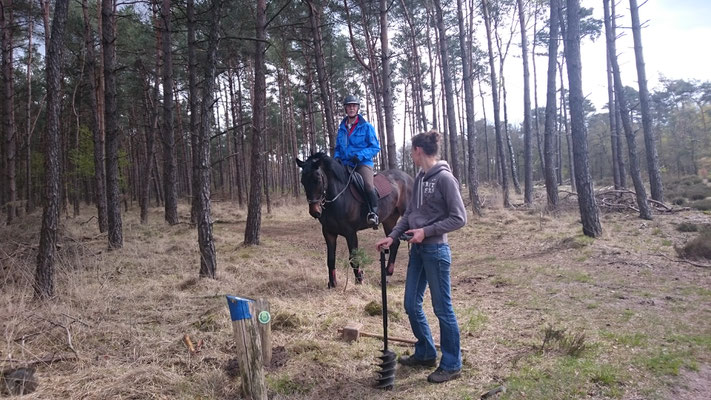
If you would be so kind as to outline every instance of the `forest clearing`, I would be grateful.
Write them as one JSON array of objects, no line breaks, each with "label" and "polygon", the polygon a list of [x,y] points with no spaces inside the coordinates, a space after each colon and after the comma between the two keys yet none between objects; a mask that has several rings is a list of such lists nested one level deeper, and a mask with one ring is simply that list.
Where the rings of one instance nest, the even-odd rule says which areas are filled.
[{"label": "forest clearing", "polygon": [[[245,247],[241,244],[246,212],[228,201],[214,202],[215,239],[219,265],[217,279],[197,279],[199,264],[195,230],[186,223],[166,226],[159,208],[151,208],[150,224],[140,225],[135,205],[125,213],[124,248],[107,252],[106,238],[91,221],[92,209],[76,218],[63,218],[57,257],[57,297],[38,304],[31,299],[40,214],[24,215],[22,223],[0,228],[2,266],[2,369],[33,364],[40,386],[26,399],[148,399],[239,399],[240,378],[235,371],[235,348],[225,294],[266,298],[271,302],[273,319],[273,363],[266,370],[267,388],[272,399],[344,398],[421,399],[478,399],[481,394],[502,385],[508,390],[494,398],[567,399],[583,398],[604,399],[707,399],[711,390],[711,269],[680,262],[674,249],[697,237],[698,232],[681,232],[679,226],[709,227],[711,215],[695,210],[656,215],[652,222],[628,213],[602,213],[603,235],[595,240],[581,235],[575,201],[564,199],[562,210],[551,215],[538,208],[505,209],[495,206],[497,193],[487,188],[482,199],[488,206],[483,217],[472,217],[465,227],[451,235],[453,299],[462,334],[464,365],[462,378],[442,385],[427,384],[425,371],[398,367],[393,391],[373,389],[376,359],[383,342],[367,337],[347,344],[337,331],[351,321],[363,323],[365,331],[381,332],[381,316],[365,312],[380,302],[379,269],[374,243],[383,232],[363,231],[359,241],[371,263],[364,266],[365,282],[356,286],[346,264],[347,249],[340,238],[337,268],[339,287],[326,289],[325,247],[318,222],[309,216],[304,199],[277,199],[271,213],[264,216],[262,245]],[[402,303],[406,261],[404,248],[388,288],[391,336],[412,337]],[[424,306],[436,337],[438,332],[427,293]],[[200,348],[192,355],[181,338],[187,333]],[[189,221],[189,204],[179,204],[180,221]],[[408,353],[412,347],[395,345],[396,354]]]},{"label": "forest clearing", "polygon": [[[18,395],[28,399],[236,399],[244,394],[239,345],[225,295],[265,299],[271,303],[272,361],[265,366],[267,399],[711,399],[711,76],[697,39],[711,36],[708,2],[646,2],[611,0],[246,0],[0,0],[0,397]],[[382,342],[369,336],[347,343],[339,332],[352,322],[375,334],[388,314],[391,336],[413,338],[405,307],[413,314],[413,289],[404,300],[408,249],[436,245],[438,256],[420,264],[446,288],[426,295],[424,308],[436,339],[441,337],[430,302],[448,303],[450,274],[457,327],[449,317],[450,335],[441,335],[451,366],[438,368],[441,385],[428,384],[428,370],[397,368],[393,391],[373,388]],[[345,235],[353,246],[357,227],[392,227],[409,206],[411,245],[404,243],[388,286],[389,314],[383,312],[376,240],[389,243],[381,231],[363,230],[356,258],[366,277],[361,285],[355,282],[345,241],[340,237],[335,261],[338,284],[327,269],[326,242],[332,251],[335,234]],[[404,178],[378,187],[373,172]],[[412,346],[390,343],[398,355],[414,355]],[[360,176],[364,205],[355,199]],[[445,239],[450,231],[452,269]],[[458,358],[460,328],[464,368]],[[417,291],[424,281],[406,284]]]}]

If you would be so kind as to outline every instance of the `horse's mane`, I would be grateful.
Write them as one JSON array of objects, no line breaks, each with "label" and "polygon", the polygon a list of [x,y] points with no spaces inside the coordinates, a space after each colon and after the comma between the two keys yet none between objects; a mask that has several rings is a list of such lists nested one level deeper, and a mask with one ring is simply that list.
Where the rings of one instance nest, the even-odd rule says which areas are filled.
[{"label": "horse's mane", "polygon": [[325,170],[332,172],[336,179],[343,183],[344,183],[348,180],[348,176],[347,169],[340,163],[335,159],[331,157],[327,154],[323,152],[318,152],[311,155],[306,161],[308,163],[312,163],[312,165],[317,165],[319,164],[324,167]]}]

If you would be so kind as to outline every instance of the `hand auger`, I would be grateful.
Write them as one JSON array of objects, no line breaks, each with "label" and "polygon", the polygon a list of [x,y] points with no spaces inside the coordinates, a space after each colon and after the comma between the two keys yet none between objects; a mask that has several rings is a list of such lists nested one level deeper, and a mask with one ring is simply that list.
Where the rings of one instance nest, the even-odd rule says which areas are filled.
[{"label": "hand auger", "polygon": [[376,387],[388,390],[393,388],[394,384],[396,365],[396,354],[392,351],[388,349],[388,329],[387,294],[386,274],[387,274],[385,259],[385,255],[390,251],[387,249],[381,249],[380,255],[381,273],[382,310],[383,314],[383,340],[384,346],[382,351],[382,355],[378,357],[382,362],[378,365],[381,369],[377,372],[378,374]]}]

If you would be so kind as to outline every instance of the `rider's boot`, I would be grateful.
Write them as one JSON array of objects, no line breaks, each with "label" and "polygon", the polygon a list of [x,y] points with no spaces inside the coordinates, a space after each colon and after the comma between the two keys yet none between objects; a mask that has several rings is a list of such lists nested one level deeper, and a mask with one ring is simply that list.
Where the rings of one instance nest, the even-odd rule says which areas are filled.
[{"label": "rider's boot", "polygon": [[370,212],[368,213],[367,218],[368,225],[374,229],[378,229],[379,222],[378,213],[377,215],[378,209],[378,198],[377,194],[374,190],[369,191],[367,196],[368,200],[368,204]]}]

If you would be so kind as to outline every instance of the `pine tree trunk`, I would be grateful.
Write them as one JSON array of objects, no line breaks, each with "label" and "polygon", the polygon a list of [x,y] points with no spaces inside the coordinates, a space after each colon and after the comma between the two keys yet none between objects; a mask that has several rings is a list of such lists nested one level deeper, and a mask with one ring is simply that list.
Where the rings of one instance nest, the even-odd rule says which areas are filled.
[{"label": "pine tree trunk", "polygon": [[524,204],[531,205],[533,201],[533,179],[532,156],[532,137],[530,115],[531,102],[530,97],[529,67],[528,60],[528,44],[526,32],[526,23],[522,0],[517,0],[519,22],[521,31],[521,44],[522,52],[524,95],[524,114],[523,123],[524,145]]},{"label": "pine tree trunk", "polygon": [[459,147],[457,143],[457,132],[455,111],[454,98],[454,91],[452,83],[453,78],[451,74],[449,62],[449,52],[447,46],[447,37],[444,24],[442,6],[440,0],[434,1],[439,36],[439,43],[442,74],[445,92],[446,111],[448,122],[448,133],[450,148],[449,160],[452,168],[452,172],[456,179],[460,179]]},{"label": "pine tree trunk", "polygon": [[462,58],[463,78],[464,93],[465,97],[466,123],[469,162],[468,179],[469,193],[473,211],[480,216],[482,215],[478,189],[479,182],[478,177],[476,150],[476,140],[474,104],[474,100],[472,76],[472,71],[470,63],[469,53],[464,26],[464,20],[462,0],[457,0],[457,13],[459,28],[459,41]]},{"label": "pine tree trunk", "polygon": [[[641,26],[638,11],[637,0],[630,0],[630,6],[635,55],[639,89],[639,94],[645,145],[647,166],[650,183],[650,190],[652,199],[659,201],[663,201],[663,186],[660,171],[658,155],[654,137],[649,100],[649,92],[647,86],[646,72],[642,46],[641,31]],[[703,109],[701,113],[703,117]]]},{"label": "pine tree trunk", "polygon": [[254,59],[254,89],[252,147],[251,168],[251,178],[247,219],[246,223],[244,245],[260,245],[262,188],[263,172],[262,165],[263,161],[262,144],[265,134],[266,72],[265,57],[264,53],[265,45],[263,41],[266,37],[266,0],[257,0],[256,37]]},{"label": "pine tree trunk", "polygon": [[44,206],[35,277],[34,290],[35,297],[41,299],[48,299],[54,296],[54,260],[59,219],[60,183],[61,179],[60,172],[61,149],[60,140],[60,123],[61,99],[59,95],[62,71],[61,66],[65,27],[68,13],[68,0],[57,0],[55,4],[55,12],[52,26],[51,40],[48,42],[46,64],[47,104],[47,133],[45,139],[45,175],[46,181],[44,199]]},{"label": "pine tree trunk", "polygon": [[208,45],[204,67],[204,79],[200,112],[199,142],[196,156],[199,171],[197,175],[197,191],[193,194],[198,198],[197,217],[198,240],[201,258],[199,276],[201,277],[216,278],[216,253],[212,230],[211,209],[211,172],[210,149],[211,125],[214,101],[214,93],[217,49],[219,42],[219,30],[223,0],[217,0],[212,5],[211,24],[208,36]]},{"label": "pine tree trunk", "polygon": [[393,103],[391,79],[390,56],[388,30],[388,19],[387,15],[388,9],[388,0],[380,0],[380,28],[381,50],[382,79],[383,85],[383,103],[386,133],[387,161],[388,168],[393,169],[397,168],[397,156],[395,138]]},{"label": "pine tree trunk", "polygon": [[533,42],[532,43],[531,59],[533,68],[534,96],[534,112],[535,122],[534,126],[536,135],[536,139],[537,149],[539,157],[542,175],[545,178],[545,158],[542,150],[541,143],[539,106],[538,103],[537,79],[536,56],[536,45],[537,41],[535,39],[538,32],[537,28],[538,16],[538,8],[540,3],[536,1],[536,8],[534,12]]},{"label": "pine tree trunk", "polygon": [[7,207],[7,223],[10,224],[15,219],[17,206],[16,175],[16,130],[14,114],[14,92],[13,41],[14,24],[12,0],[3,0],[0,4],[0,29],[2,36],[2,80],[3,84],[2,107],[3,114],[2,119],[3,131],[5,138],[5,147],[7,195],[6,201]]},{"label": "pine tree trunk", "polygon": [[637,203],[641,218],[651,220],[652,216],[647,200],[646,190],[642,181],[637,156],[635,137],[632,128],[629,115],[628,108],[621,79],[619,66],[617,60],[615,41],[615,37],[611,35],[610,19],[609,0],[603,0],[605,19],[605,28],[606,34],[608,55],[612,66],[613,77],[616,95],[619,101],[620,113],[627,143],[630,167],[630,172],[635,188]]},{"label": "pine tree trunk", "polygon": [[494,52],[492,44],[491,17],[489,7],[489,0],[482,0],[482,6],[486,29],[488,48],[491,80],[494,115],[494,123],[496,136],[498,165],[497,170],[501,175],[503,199],[504,207],[510,207],[509,192],[507,172],[507,164],[505,155],[503,135],[501,131],[500,114],[500,103],[498,95],[497,79],[494,61]]},{"label": "pine tree trunk", "polygon": [[27,201],[25,210],[27,214],[33,212],[35,207],[32,190],[31,161],[31,147],[33,127],[31,121],[32,89],[32,58],[33,20],[30,18],[28,30],[28,48],[26,76],[27,82],[27,88],[26,117],[25,121],[26,125],[25,146],[25,188]]},{"label": "pine tree trunk", "polygon": [[163,88],[162,92],[163,96],[163,122],[162,127],[164,190],[165,200],[164,207],[164,219],[171,225],[179,223],[177,211],[177,165],[175,151],[174,122],[173,119],[173,86],[171,26],[171,19],[170,0],[162,0],[161,11],[161,29],[163,30],[162,45],[163,60],[162,77]]},{"label": "pine tree trunk", "polygon": [[614,185],[615,189],[622,189],[618,159],[619,159],[619,150],[617,144],[618,142],[616,128],[616,108],[614,98],[614,88],[612,80],[612,75],[611,64],[609,59],[609,55],[606,56],[607,66],[608,103],[608,112],[610,131],[612,162],[612,166]]},{"label": "pine tree trunk", "polygon": [[241,208],[243,205],[242,171],[241,166],[240,159],[244,158],[244,154],[237,136],[242,136],[242,124],[241,115],[238,115],[237,108],[237,104],[234,91],[234,74],[232,74],[231,69],[228,70],[229,92],[230,96],[231,112],[233,116],[233,120],[236,125],[232,138],[236,156],[234,158],[233,156],[235,172],[235,180],[238,204]]},{"label": "pine tree trunk", "polygon": [[[571,191],[576,192],[576,184],[575,167],[572,144],[572,139],[568,119],[565,92],[566,93],[563,75],[563,65],[559,64],[560,92],[560,100],[561,118],[564,128],[566,143],[566,147],[568,154],[568,163]],[[565,36],[565,32],[563,23],[561,23],[561,33],[564,38]],[[562,155],[560,155],[561,159]]]},{"label": "pine tree trunk", "polygon": [[324,126],[328,139],[330,153],[332,157],[335,151],[336,133],[334,126],[333,100],[328,89],[328,77],[325,64],[325,57],[322,46],[322,34],[320,26],[320,16],[322,9],[312,1],[307,1],[309,8],[309,18],[313,39],[315,55],[317,75],[320,91],[321,100],[326,116]]},{"label": "pine tree trunk", "polygon": [[547,99],[545,113],[544,136],[544,153],[545,179],[548,201],[548,208],[555,209],[558,205],[558,188],[555,171],[554,152],[554,137],[556,105],[556,62],[558,47],[559,13],[558,0],[550,0],[550,34],[548,49],[547,95]]},{"label": "pine tree trunk", "polygon": [[94,42],[88,11],[87,0],[82,0],[82,8],[84,24],[84,35],[86,52],[86,64],[90,88],[89,103],[91,112],[90,121],[90,128],[92,132],[94,155],[94,165],[95,173],[94,178],[95,200],[97,208],[98,224],[100,233],[106,232],[108,228],[108,222],[106,200],[105,171],[105,161],[104,159],[105,145],[100,124],[101,122],[97,100],[98,93],[97,89],[96,60]]},{"label": "pine tree trunk", "polygon": [[[486,108],[484,102],[482,101],[483,124],[484,136],[484,141],[486,157],[486,164],[485,162],[487,173],[487,181],[490,182],[491,180],[490,156],[488,138],[488,129],[487,125]],[[481,98],[484,99],[484,93],[482,89],[481,81],[481,77],[477,72],[477,76],[479,92]]]},{"label": "pine tree trunk", "polygon": [[109,247],[113,249],[121,248],[123,244],[120,203],[118,153],[120,142],[120,133],[118,129],[118,120],[116,94],[115,51],[114,0],[102,0],[102,42],[104,62],[104,72],[105,88],[104,97],[106,133],[106,172],[107,194],[108,235]]},{"label": "pine tree trunk", "polygon": [[189,123],[190,140],[192,152],[192,171],[191,224],[197,224],[199,201],[198,195],[200,190],[199,181],[198,147],[200,140],[200,133],[198,130],[200,106],[199,105],[197,89],[197,70],[198,66],[195,51],[196,44],[194,0],[187,0],[187,47],[188,69],[188,97],[190,118]]},{"label": "pine tree trunk", "polygon": [[428,53],[428,57],[430,76],[431,103],[432,107],[432,129],[438,130],[437,110],[436,89],[435,71],[435,66],[434,61],[432,55],[432,50],[430,30],[430,22],[431,22],[429,13],[427,14],[426,35],[426,41]]},{"label": "pine tree trunk", "polygon": [[599,219],[597,206],[595,202],[592,178],[589,171],[589,166],[586,131],[583,106],[584,102],[581,73],[582,69],[580,50],[580,18],[579,13],[580,5],[579,0],[567,0],[567,30],[565,38],[565,52],[567,64],[569,87],[569,98],[572,136],[577,186],[578,200],[584,235],[591,237],[599,237],[602,233],[602,228]]}]

